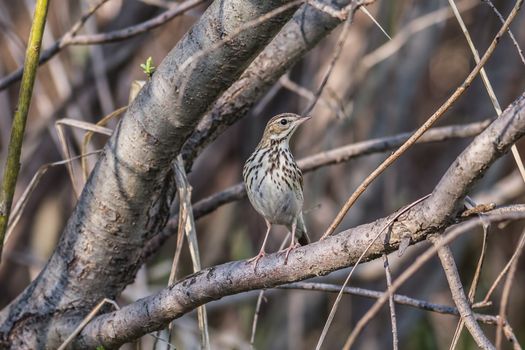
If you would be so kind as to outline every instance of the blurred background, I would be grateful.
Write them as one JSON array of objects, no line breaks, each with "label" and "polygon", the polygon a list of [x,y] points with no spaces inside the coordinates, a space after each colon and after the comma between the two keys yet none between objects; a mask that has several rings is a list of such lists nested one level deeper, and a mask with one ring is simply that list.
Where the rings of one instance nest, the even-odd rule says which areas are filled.
[{"label": "blurred background", "polygon": [[[363,12],[357,12],[341,56],[310,121],[299,129],[291,143],[297,159],[351,143],[414,130],[428,118],[463,81],[475,64],[470,50],[447,1],[402,0],[398,1],[378,1],[367,8],[392,38],[391,42]],[[103,45],[67,47],[39,69],[25,139],[15,204],[41,166],[66,158],[55,123],[64,118],[94,123],[127,103],[132,81],[146,79],[139,65],[150,55],[157,66],[209,4],[204,3],[154,30],[125,41]],[[227,130],[198,159],[190,175],[194,202],[241,181],[242,165],[258,143],[267,120],[278,112],[301,112],[317,88],[332,57],[341,28],[337,29],[301,60],[244,119]],[[35,278],[52,252],[78,197],[65,165],[51,167],[40,178],[7,245],[0,269],[0,308],[8,304]],[[442,174],[471,139],[460,139],[415,146],[373,183],[344,219],[341,230],[380,218],[432,191]],[[318,291],[268,290],[261,307],[254,346],[260,349],[314,349],[336,295]],[[222,207],[196,222],[203,267],[256,255],[266,230],[263,220],[245,199]],[[348,196],[388,154],[374,154],[305,174],[305,216],[311,237],[317,241]],[[208,306],[212,348],[220,349],[248,349],[258,291],[225,298]],[[459,318],[397,305],[400,349],[448,349]],[[35,1],[0,0],[0,78],[22,65]],[[158,15],[173,3],[158,0],[110,0],[82,27],[81,34],[106,32],[139,23]],[[503,109],[525,90],[525,68],[510,38],[505,35],[485,69]],[[496,163],[473,191],[473,198],[481,203],[494,202],[499,205],[522,202],[525,187],[509,154]],[[476,300],[481,300],[515,250],[523,225],[518,223],[501,228],[492,227]],[[122,305],[159,290],[167,285],[175,247],[174,237],[140,271],[134,284],[128,287],[117,301]],[[434,258],[398,292],[432,302],[454,305],[440,263]],[[456,2],[481,55],[489,45],[502,23],[485,1],[464,0]],[[479,77],[438,125],[463,124],[494,118],[496,114]],[[53,0],[50,5],[43,48],[47,48],[72,27],[93,2],[85,1]],[[355,296],[344,296],[323,348],[340,349],[354,325],[374,301]],[[482,246],[481,228],[456,240],[452,246],[465,287],[469,287]],[[387,306],[363,331],[355,349],[391,349],[391,326]],[[525,301],[521,290],[525,284],[525,259],[520,261],[509,303],[509,321],[521,344],[525,344]],[[3,167],[19,85],[15,83],[0,92],[0,160]],[[173,344],[182,350],[199,348],[199,334],[195,312],[176,320]],[[382,259],[359,266],[350,285],[382,291],[386,288]],[[389,261],[395,279],[429,244],[425,242],[409,248],[401,258],[392,253]],[[79,154],[85,130],[64,126],[70,156]],[[522,11],[510,27],[520,47],[525,46],[525,15]],[[286,233],[285,228],[273,228],[267,251],[276,251]],[[179,279],[192,271],[191,256],[184,245]],[[342,270],[315,281],[341,284],[350,270]],[[494,1],[494,6],[506,17],[514,5],[514,1]],[[456,349],[476,348],[470,336],[464,332]],[[494,292],[495,305],[482,311],[497,315],[502,286]],[[103,147],[107,137],[98,135],[90,142],[90,152]],[[155,338],[146,336],[136,343],[146,350],[154,347]],[[495,334],[495,326],[483,326],[490,338]],[[88,166],[93,166],[97,155],[88,158]],[[83,182],[80,174],[75,185],[80,188]],[[166,348],[161,341],[156,348]],[[113,129],[115,120],[106,126]]]}]

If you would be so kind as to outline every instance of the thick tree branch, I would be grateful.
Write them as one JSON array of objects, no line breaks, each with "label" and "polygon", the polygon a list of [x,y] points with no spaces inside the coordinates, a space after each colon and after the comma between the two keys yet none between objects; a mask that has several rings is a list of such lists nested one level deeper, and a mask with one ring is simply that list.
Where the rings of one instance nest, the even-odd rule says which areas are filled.
[{"label": "thick tree branch", "polygon": [[[253,105],[262,98],[284,73],[288,70],[323,38],[333,30],[342,21],[322,11],[315,8],[308,4],[304,4],[262,52],[258,56],[235,83],[227,90],[214,105],[210,113],[204,117],[183,147],[182,154],[188,171],[190,171],[194,160],[198,154],[232,124],[245,116]],[[350,0],[325,0],[330,7],[343,8],[353,2]],[[348,15],[353,16],[354,11]]]},{"label": "thick tree branch", "polygon": [[[117,311],[99,316],[86,327],[77,341],[79,346],[92,346],[96,345],[115,346],[144,334],[163,327],[166,323],[209,301],[219,299],[225,296],[251,290],[271,287],[316,276],[324,275],[332,271],[353,265],[366,247],[370,244],[376,234],[393,215],[347,230],[327,239],[297,249],[290,254],[288,264],[284,265],[284,255],[277,253],[268,255],[260,260],[257,271],[244,261],[231,262],[203,270],[156,294],[140,300]],[[385,244],[383,238],[372,243],[364,259],[368,261],[397,249],[402,239],[409,237],[412,243],[426,239],[428,235],[440,232],[455,222],[458,209],[471,185],[480,178],[491,164],[508,150],[521,137],[525,134],[525,94],[520,97],[496,120],[483,132],[477,136],[462,154],[456,159],[428,199],[415,206],[399,218],[391,227],[389,241]]]},{"label": "thick tree branch", "polygon": [[[187,34],[167,56],[131,105],[106,146],[89,179],[52,257],[37,279],[13,302],[0,315],[0,347],[34,348],[53,347],[62,342],[68,331],[54,327],[58,319],[85,314],[104,297],[113,298],[132,280],[141,264],[140,255],[144,241],[159,232],[165,225],[174,191],[169,174],[170,164],[201,117],[221,92],[231,85],[244,69],[294,12],[294,7],[276,14],[243,30],[239,35],[232,36],[245,24],[289,3],[285,0],[270,0],[262,2],[247,2],[235,0],[214,1]],[[192,69],[181,70],[181,66],[193,59]],[[201,52],[214,47],[201,57]]]}]

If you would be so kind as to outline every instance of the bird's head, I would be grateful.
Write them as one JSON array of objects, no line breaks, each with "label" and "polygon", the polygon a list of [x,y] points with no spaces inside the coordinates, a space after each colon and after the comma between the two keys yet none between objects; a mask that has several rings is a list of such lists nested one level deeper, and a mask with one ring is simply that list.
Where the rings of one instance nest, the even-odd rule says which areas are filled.
[{"label": "bird's head", "polygon": [[269,120],[265,129],[264,134],[262,140],[267,142],[276,141],[280,141],[289,140],[299,125],[312,117],[303,117],[299,115],[291,113],[284,113],[275,116]]}]

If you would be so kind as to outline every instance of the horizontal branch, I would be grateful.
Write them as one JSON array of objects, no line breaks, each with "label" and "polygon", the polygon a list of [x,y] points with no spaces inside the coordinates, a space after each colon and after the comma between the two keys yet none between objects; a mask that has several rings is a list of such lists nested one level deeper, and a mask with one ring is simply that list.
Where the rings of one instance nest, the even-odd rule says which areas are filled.
[{"label": "horizontal branch", "polygon": [[[400,294],[394,294],[394,301],[399,304],[437,313],[460,316],[458,309],[456,307],[440,304],[433,303]],[[334,293],[339,293],[341,289],[340,285],[322,283],[306,282],[295,282],[288,284],[278,286],[279,289],[292,289],[318,291]],[[373,299],[378,299],[384,295],[384,291],[378,291],[356,287],[345,287],[342,293]],[[498,321],[498,317],[494,315],[474,313],[474,318],[478,321],[486,324],[497,325]]]},{"label": "horizontal branch", "polygon": [[[172,286],[114,312],[99,316],[86,326],[77,340],[78,347],[100,346],[116,346],[147,333],[161,328],[172,319],[179,317],[201,305],[228,295],[256,289],[266,288],[328,274],[332,271],[353,265],[366,247],[370,246],[362,261],[368,261],[396,250],[402,240],[409,237],[412,244],[424,240],[430,234],[442,231],[455,222],[457,211],[471,185],[480,178],[492,163],[507,151],[525,132],[525,94],[520,97],[480,134],[453,163],[430,197],[402,214],[391,227],[388,241],[383,237],[373,239],[396,214],[345,231],[321,241],[297,248],[289,256],[288,263],[284,265],[284,256],[280,253],[270,254],[261,259],[255,272],[252,265],[244,261],[236,261],[208,268],[189,276]],[[449,178],[457,180],[452,183]]]},{"label": "horizontal branch", "polygon": [[[397,135],[369,140],[352,144],[306,157],[298,161],[298,163],[304,173],[310,172],[324,166],[342,163],[362,156],[391,150],[396,148],[404,142],[410,137],[411,133],[403,133]],[[472,137],[478,134],[486,128],[489,124],[490,120],[463,125],[456,125],[434,128],[428,131],[417,143],[424,143],[437,142],[460,138]],[[194,214],[196,219],[200,218],[210,213],[221,206],[243,198],[247,195],[241,182],[218,193],[212,195],[199,201],[193,205]],[[143,258],[146,259],[157,251],[168,238],[177,232],[178,217],[173,215],[168,222],[165,229],[158,235],[152,238],[145,246],[143,253]]]}]

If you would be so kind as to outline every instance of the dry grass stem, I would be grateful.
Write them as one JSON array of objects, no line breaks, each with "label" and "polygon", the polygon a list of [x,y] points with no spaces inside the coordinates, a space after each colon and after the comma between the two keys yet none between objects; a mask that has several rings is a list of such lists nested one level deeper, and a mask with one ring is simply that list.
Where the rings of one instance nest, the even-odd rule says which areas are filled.
[{"label": "dry grass stem", "polygon": [[[437,252],[439,248],[443,245],[449,244],[458,237],[463,234],[470,231],[475,227],[484,223],[478,218],[468,221],[452,229],[447,233],[443,235],[442,239],[417,257],[414,263],[405,269],[392,284],[392,292],[394,292],[414,274],[420,270],[421,266],[431,259]],[[382,295],[357,323],[347,339],[343,348],[345,350],[349,350],[355,342],[357,338],[364,328],[388,300],[388,293],[383,293]],[[486,219],[490,222],[498,222],[508,214],[502,213],[504,214],[488,215]],[[516,217],[522,217],[523,213],[521,213]]]},{"label": "dry grass stem", "polygon": [[[480,61],[479,53],[475,47],[467,28],[455,3],[454,0],[449,0],[449,3],[468,43],[470,49],[474,57],[476,63],[477,65]],[[502,111],[501,107],[493,89],[492,85],[488,77],[484,68],[481,68],[480,73],[482,80],[496,112],[499,118],[500,114],[501,116]],[[514,158],[517,166],[525,183],[525,167],[516,146],[514,144],[511,149]]]},{"label": "dry grass stem", "polygon": [[333,233],[337,227],[341,222],[348,211],[370,184],[394,162],[422,136],[437,120],[441,118],[444,114],[457,100],[466,90],[491,56],[500,40],[516,16],[522,4],[523,0],[518,0],[515,5],[504,24],[498,32],[485,53],[481,59],[462,84],[455,91],[417,131],[398,149],[375,169],[361,184],[348,199],[321,238],[325,238]]},{"label": "dry grass stem", "polygon": [[316,350],[320,350],[323,342],[327,334],[329,328],[332,322],[342,297],[344,288],[347,286],[353,273],[355,269],[359,264],[370,248],[375,242],[399,217],[410,209],[417,204],[428,198],[431,195],[429,194],[411,203],[397,212],[395,216],[392,218],[381,228],[361,254],[354,265],[351,269],[341,288],[333,305],[324,327],[316,346]]}]

